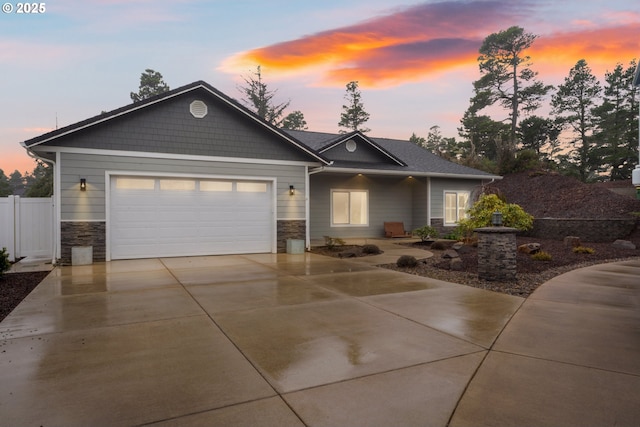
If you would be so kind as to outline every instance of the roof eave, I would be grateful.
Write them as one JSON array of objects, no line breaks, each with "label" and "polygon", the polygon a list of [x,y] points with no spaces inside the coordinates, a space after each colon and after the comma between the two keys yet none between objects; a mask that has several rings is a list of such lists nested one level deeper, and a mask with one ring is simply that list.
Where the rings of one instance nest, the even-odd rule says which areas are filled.
[{"label": "roof eave", "polygon": [[431,177],[445,178],[468,179],[495,180],[501,180],[503,176],[495,175],[468,174],[446,173],[415,171],[408,170],[404,171],[357,168],[327,167],[318,172],[326,173],[359,174],[396,176]]}]

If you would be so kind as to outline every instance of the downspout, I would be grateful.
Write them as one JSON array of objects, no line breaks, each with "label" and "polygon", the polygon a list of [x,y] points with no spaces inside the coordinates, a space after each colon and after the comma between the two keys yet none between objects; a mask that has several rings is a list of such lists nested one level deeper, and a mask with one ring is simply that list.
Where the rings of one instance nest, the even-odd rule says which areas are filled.
[{"label": "downspout", "polygon": [[56,257],[57,253],[58,239],[59,234],[58,231],[58,195],[59,191],[56,191],[56,174],[57,170],[55,161],[43,158],[32,152],[24,143],[20,143],[26,151],[28,156],[35,160],[39,160],[45,163],[50,164],[53,169],[52,179],[53,189],[54,211],[53,226],[52,253],[52,265],[56,265],[57,258]]}]

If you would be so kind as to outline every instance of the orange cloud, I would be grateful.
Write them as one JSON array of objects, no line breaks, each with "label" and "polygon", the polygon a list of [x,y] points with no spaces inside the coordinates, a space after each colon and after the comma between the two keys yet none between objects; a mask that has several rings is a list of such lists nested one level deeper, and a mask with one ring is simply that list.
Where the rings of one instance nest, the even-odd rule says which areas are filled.
[{"label": "orange cloud", "polygon": [[[224,62],[220,68],[224,71],[235,74],[245,72],[259,64],[274,73],[283,74],[302,73],[312,70],[324,73],[323,84],[341,85],[351,80],[358,80],[365,86],[393,84],[408,78],[413,80],[430,73],[463,63],[476,56],[483,37],[490,33],[501,22],[527,12],[526,1],[515,6],[508,0],[490,1],[462,2],[453,1],[419,5],[397,11],[391,14],[352,26],[324,32],[237,54]],[[434,49],[439,49],[439,56]]]},{"label": "orange cloud", "polygon": [[[234,74],[242,74],[258,65],[268,69],[270,75],[280,76],[300,74],[319,74],[317,85],[342,86],[347,82],[357,79],[362,87],[387,87],[409,82],[421,81],[463,67],[477,71],[478,50],[484,38],[490,34],[531,19],[535,14],[535,2],[496,0],[492,1],[447,1],[419,5],[397,10],[390,14],[354,25],[311,35],[240,53],[226,60],[219,69]],[[590,21],[574,24],[575,32],[543,34],[536,40],[529,53],[543,81],[547,72],[563,76],[580,59],[586,59],[594,72],[600,75],[620,62],[627,63],[640,53],[640,44],[637,36],[640,32],[639,15],[633,13],[613,12],[608,14],[603,24]]]},{"label": "orange cloud", "polygon": [[536,69],[546,73],[560,73],[567,76],[570,69],[581,59],[585,59],[595,75],[600,77],[608,70],[612,70],[619,63],[625,65],[640,55],[640,40],[638,36],[640,32],[640,23],[636,22],[619,26],[562,33],[558,33],[542,36],[534,42],[529,53],[535,61]]}]

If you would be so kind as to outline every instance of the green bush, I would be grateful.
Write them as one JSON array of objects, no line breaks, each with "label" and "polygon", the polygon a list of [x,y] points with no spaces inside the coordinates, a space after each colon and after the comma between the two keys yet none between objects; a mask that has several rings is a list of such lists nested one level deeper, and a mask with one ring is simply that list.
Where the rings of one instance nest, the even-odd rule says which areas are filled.
[{"label": "green bush", "polygon": [[403,268],[409,267],[410,268],[414,267],[417,265],[417,261],[415,257],[408,255],[402,255],[397,261],[397,266]]},{"label": "green bush", "polygon": [[366,244],[362,246],[362,252],[365,254],[379,254],[382,252],[381,251],[377,245],[371,244]]},{"label": "green bush", "polygon": [[473,229],[492,226],[491,221],[493,213],[497,211],[501,212],[503,217],[503,226],[515,228],[519,230],[530,230],[533,226],[533,216],[525,212],[519,205],[506,203],[494,194],[483,194],[477,202],[468,211],[469,217],[461,220],[458,227],[463,236],[469,238],[473,233]]},{"label": "green bush", "polygon": [[593,254],[595,253],[595,249],[588,247],[581,246],[577,246],[572,249],[574,253],[579,254]]},{"label": "green bush", "polygon": [[418,228],[413,231],[413,234],[416,235],[421,238],[422,242],[427,241],[438,237],[439,235],[438,231],[433,227],[428,225],[425,225],[425,226]]},{"label": "green bush", "polygon": [[341,246],[345,245],[345,241],[344,240],[340,238],[336,238],[328,236],[324,236],[325,242],[326,247],[331,250],[335,249],[339,246]]},{"label": "green bush", "polygon": [[9,255],[6,247],[3,247],[0,251],[0,276],[5,272],[9,270],[11,266],[10,262],[9,261]]},{"label": "green bush", "polygon": [[532,259],[538,261],[550,261],[552,260],[552,256],[548,253],[543,251],[539,251],[531,256]]}]

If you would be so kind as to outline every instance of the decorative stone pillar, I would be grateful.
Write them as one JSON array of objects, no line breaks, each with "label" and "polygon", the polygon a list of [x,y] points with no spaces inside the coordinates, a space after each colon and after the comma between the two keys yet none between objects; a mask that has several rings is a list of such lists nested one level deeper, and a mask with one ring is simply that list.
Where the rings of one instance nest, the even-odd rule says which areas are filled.
[{"label": "decorative stone pillar", "polygon": [[516,229],[508,227],[486,227],[473,230],[478,234],[478,274],[479,278],[490,281],[516,281],[516,254],[517,250],[516,239]]}]

